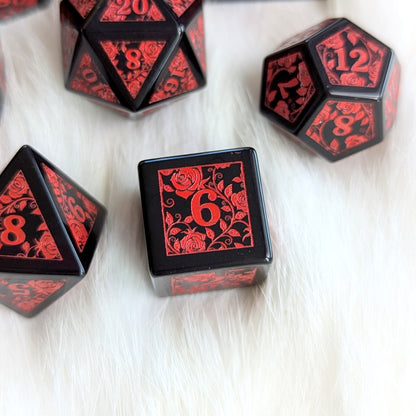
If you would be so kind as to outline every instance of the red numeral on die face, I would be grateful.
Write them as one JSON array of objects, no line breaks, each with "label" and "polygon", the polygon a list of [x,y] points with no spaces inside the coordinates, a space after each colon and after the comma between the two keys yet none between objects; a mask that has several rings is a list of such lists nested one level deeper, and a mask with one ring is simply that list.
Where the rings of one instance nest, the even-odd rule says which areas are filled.
[{"label": "red numeral on die face", "polygon": [[26,236],[22,228],[25,224],[25,220],[22,216],[18,215],[9,215],[4,219],[3,223],[5,228],[0,235],[0,239],[3,244],[13,246],[18,245],[24,242],[26,238]]},{"label": "red numeral on die face", "polygon": [[[193,197],[191,201],[191,210],[193,218],[198,225],[205,226],[211,226],[215,224],[219,221],[221,215],[220,210],[218,206],[212,202],[201,203],[201,199],[203,195],[207,195],[207,196],[210,201],[214,201],[218,198],[215,192],[211,190],[201,190],[196,193]],[[203,210],[210,212],[210,219],[206,221],[203,217]]]},{"label": "red numeral on die face", "polygon": [[137,15],[141,15],[146,14],[149,10],[150,6],[148,0],[118,0],[116,4],[121,5],[121,8],[119,9],[117,14],[122,15],[129,15],[133,12]]}]

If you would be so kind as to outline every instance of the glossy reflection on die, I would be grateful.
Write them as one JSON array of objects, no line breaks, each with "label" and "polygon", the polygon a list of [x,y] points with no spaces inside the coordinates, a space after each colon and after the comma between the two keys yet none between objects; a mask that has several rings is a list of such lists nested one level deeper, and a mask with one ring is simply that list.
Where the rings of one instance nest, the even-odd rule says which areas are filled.
[{"label": "glossy reflection on die", "polygon": [[400,76],[400,68],[393,50],[348,20],[343,18],[327,20],[284,42],[276,51],[264,59],[260,106],[261,112],[295,140],[330,161],[335,161],[367,148],[382,141],[392,126],[396,115]]},{"label": "glossy reflection on die", "polygon": [[249,286],[262,282],[272,261],[272,252],[261,186],[258,162],[255,150],[251,148],[235,149],[155,159],[139,162],[139,177],[150,274],[156,293],[162,296],[184,294],[219,289]]},{"label": "glossy reflection on die", "polygon": [[206,67],[202,0],[182,0],[178,1],[164,0],[62,0],[61,5],[61,31],[64,74],[66,89],[84,95],[97,103],[107,106],[126,116],[136,116],[146,114],[173,100],[202,87],[206,84]]}]

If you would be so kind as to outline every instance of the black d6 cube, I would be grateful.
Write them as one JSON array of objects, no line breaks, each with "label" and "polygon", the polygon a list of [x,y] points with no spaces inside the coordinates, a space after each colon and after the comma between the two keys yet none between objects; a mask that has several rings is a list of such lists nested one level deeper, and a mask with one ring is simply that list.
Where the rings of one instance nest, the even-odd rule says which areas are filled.
[{"label": "black d6 cube", "polygon": [[262,282],[272,261],[272,253],[262,192],[257,158],[255,150],[251,148],[234,149],[148,160],[139,163],[139,177],[150,274],[156,293],[161,296],[173,295],[220,289],[248,286]]},{"label": "black d6 cube", "polygon": [[28,146],[23,146],[0,175],[0,302],[26,317],[34,316],[66,292],[82,279],[89,267],[93,257],[103,225],[106,214],[105,208],[84,190],[33,149]]}]

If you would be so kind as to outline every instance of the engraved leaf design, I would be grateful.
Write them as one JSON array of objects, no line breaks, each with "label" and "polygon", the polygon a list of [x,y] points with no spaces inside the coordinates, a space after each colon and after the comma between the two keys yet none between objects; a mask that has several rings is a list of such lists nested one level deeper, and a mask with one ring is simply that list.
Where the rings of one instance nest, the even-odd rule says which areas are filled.
[{"label": "engraved leaf design", "polygon": [[0,202],[5,203],[3,204],[7,204],[11,202],[12,200],[9,196],[5,195],[2,195],[0,198]]},{"label": "engraved leaf design", "polygon": [[239,220],[244,219],[242,218],[246,217],[247,214],[243,211],[238,211],[235,216],[236,219]]},{"label": "engraved leaf design", "polygon": [[172,215],[168,212],[167,213],[165,219],[167,225],[171,225],[173,223],[173,219]]},{"label": "engraved leaf design", "polygon": [[189,224],[189,223],[193,222],[194,218],[191,216],[187,216],[184,221]]},{"label": "engraved leaf design", "polygon": [[38,231],[48,231],[48,228],[45,222],[42,222],[39,226],[37,230]]},{"label": "engraved leaf design", "polygon": [[174,192],[174,190],[171,186],[167,185],[164,185],[164,190],[167,192]]},{"label": "engraved leaf design", "polygon": [[238,231],[234,229],[230,229],[228,233],[230,235],[234,237],[239,237],[241,235]]},{"label": "engraved leaf design", "polygon": [[174,227],[170,230],[170,234],[173,235],[175,235],[179,233],[181,231],[180,228]]},{"label": "engraved leaf design", "polygon": [[234,177],[232,180],[232,181],[237,183],[241,183],[242,181],[241,177],[237,176],[238,177]]},{"label": "engraved leaf design", "polygon": [[222,231],[225,231],[227,227],[227,225],[225,221],[221,219],[220,220],[220,227]]},{"label": "engraved leaf design", "polygon": [[213,230],[209,228],[206,227],[205,229],[207,237],[212,240],[215,238],[215,234]]},{"label": "engraved leaf design", "polygon": [[220,192],[222,192],[224,188],[224,182],[222,179],[218,184],[218,188]]},{"label": "engraved leaf design", "polygon": [[27,253],[28,253],[28,252],[30,249],[30,245],[27,241],[23,243],[21,247],[24,252]]},{"label": "engraved leaf design", "polygon": [[228,197],[230,197],[231,196],[233,192],[233,187],[231,183],[230,185],[228,185],[225,189],[224,194]]}]

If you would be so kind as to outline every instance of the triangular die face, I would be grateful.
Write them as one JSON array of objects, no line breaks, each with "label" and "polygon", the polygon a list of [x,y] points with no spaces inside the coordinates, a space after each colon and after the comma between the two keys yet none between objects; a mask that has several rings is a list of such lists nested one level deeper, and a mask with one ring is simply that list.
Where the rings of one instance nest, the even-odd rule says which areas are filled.
[{"label": "triangular die face", "polygon": [[0,302],[23,314],[29,314],[37,307],[44,302],[59,290],[66,284],[66,279],[52,280],[43,279],[39,280],[32,279],[27,281],[19,280],[12,278],[2,278],[0,275]]},{"label": "triangular die face", "polygon": [[151,0],[109,0],[106,7],[103,12],[100,19],[101,22],[154,22],[165,21],[165,17],[157,6],[155,2]]},{"label": "triangular die face", "polygon": [[204,26],[204,22],[202,13],[200,13],[192,22],[189,26],[187,30],[187,35],[201,67],[204,73],[206,72],[206,60],[205,45]]},{"label": "triangular die face", "polygon": [[95,6],[97,4],[98,0],[68,0],[77,11],[84,19],[88,16],[91,11]]},{"label": "triangular die face", "polygon": [[164,0],[166,4],[170,7],[177,16],[180,17],[188,10],[195,1],[196,0]]},{"label": "triangular die face", "polygon": [[88,198],[73,185],[55,172],[44,163],[39,164],[45,173],[45,177],[52,190],[52,195],[59,209],[63,221],[69,229],[71,238],[75,244],[78,251],[82,253],[88,240],[90,234],[93,229],[98,213],[98,206]]},{"label": "triangular die face", "polygon": [[12,178],[5,188],[0,192],[0,258],[13,258],[21,260],[35,260],[62,261],[63,258],[40,210],[37,202],[22,171],[20,169]]},{"label": "triangular die face", "polygon": [[199,87],[199,85],[182,50],[180,48],[170,63],[170,64],[167,72],[159,82],[149,101],[150,104],[164,100],[193,90]]},{"label": "triangular die face", "polygon": [[95,62],[88,52],[84,52],[77,67],[73,73],[70,81],[68,87],[73,90],[111,103],[121,104]]},{"label": "triangular die face", "polygon": [[153,68],[154,65],[165,46],[166,42],[162,41],[149,40],[143,41],[101,41],[100,44],[116,71],[132,99],[136,99]]}]

